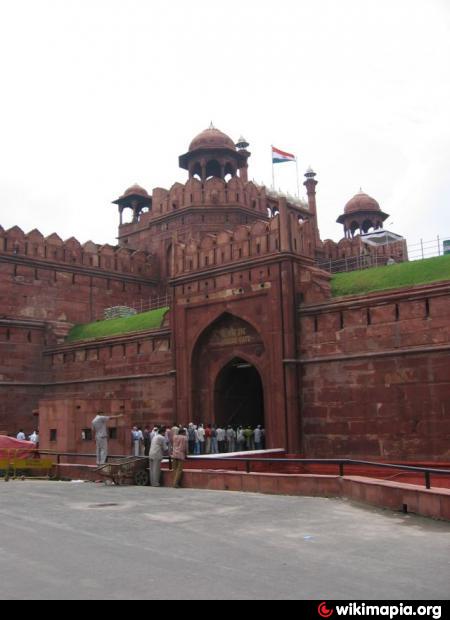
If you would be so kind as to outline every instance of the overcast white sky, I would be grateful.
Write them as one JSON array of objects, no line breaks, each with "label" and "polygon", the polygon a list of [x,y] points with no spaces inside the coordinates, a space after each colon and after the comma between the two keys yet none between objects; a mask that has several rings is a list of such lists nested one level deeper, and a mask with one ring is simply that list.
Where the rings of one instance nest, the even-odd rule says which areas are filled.
[{"label": "overcast white sky", "polygon": [[[178,168],[178,156],[186,151],[191,139],[211,123],[237,140],[242,133],[251,144],[250,176],[271,185],[270,144],[297,154],[302,174],[310,163],[318,173],[318,205],[322,238],[342,238],[341,227],[334,222],[346,203],[362,187],[391,215],[389,228],[408,237],[411,242],[450,233],[450,1],[441,0],[203,0],[0,0],[0,223],[5,229],[17,224],[27,232],[37,227],[46,235],[56,231],[63,239],[74,235],[82,241],[114,242],[119,217],[110,202],[136,181],[148,189],[186,180],[186,173]],[[295,165],[277,166],[277,186],[295,192]]]}]

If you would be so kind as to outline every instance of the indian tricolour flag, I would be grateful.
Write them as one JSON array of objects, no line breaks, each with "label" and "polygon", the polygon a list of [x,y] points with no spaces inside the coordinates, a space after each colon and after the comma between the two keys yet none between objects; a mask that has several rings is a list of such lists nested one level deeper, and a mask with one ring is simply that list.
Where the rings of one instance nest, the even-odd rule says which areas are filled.
[{"label": "indian tricolour flag", "polygon": [[273,164],[278,163],[292,162],[296,162],[296,156],[292,154],[283,151],[272,146],[272,160]]}]

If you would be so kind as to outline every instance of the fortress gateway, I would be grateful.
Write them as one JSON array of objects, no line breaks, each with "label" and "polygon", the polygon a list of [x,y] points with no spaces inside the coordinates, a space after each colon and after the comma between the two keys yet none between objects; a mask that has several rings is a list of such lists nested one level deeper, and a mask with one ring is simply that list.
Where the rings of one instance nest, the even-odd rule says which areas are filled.
[{"label": "fortress gateway", "polygon": [[[193,140],[187,153],[178,159],[188,175],[187,183],[149,192],[135,185],[115,201],[120,212],[119,246],[80,244],[74,237],[64,242],[55,234],[45,238],[36,230],[26,234],[18,228],[0,231],[0,432],[15,433],[20,426],[31,431],[38,413],[42,449],[94,452],[89,425],[97,410],[125,414],[126,425],[111,429],[111,450],[119,454],[129,450],[129,430],[132,424],[174,423],[265,424],[268,446],[312,457],[355,457],[415,460],[449,460],[450,405],[450,282],[360,296],[332,298],[328,265],[341,260],[354,267],[368,262],[407,259],[404,239],[382,229],[387,216],[373,199],[362,192],[349,201],[340,219],[346,236],[338,243],[321,241],[317,221],[315,172],[306,172],[306,201],[281,196],[248,180],[249,145],[242,138],[238,144],[212,126]],[[146,308],[169,307],[169,311],[151,314],[138,331],[79,341],[71,331],[73,326],[103,319],[106,308],[120,306]]]}]

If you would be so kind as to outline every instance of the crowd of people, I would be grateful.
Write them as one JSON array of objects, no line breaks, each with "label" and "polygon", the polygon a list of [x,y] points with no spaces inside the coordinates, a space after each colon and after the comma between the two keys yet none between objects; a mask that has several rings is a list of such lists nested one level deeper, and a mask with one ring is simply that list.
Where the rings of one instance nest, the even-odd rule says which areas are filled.
[{"label": "crowd of people", "polygon": [[[231,427],[231,425],[225,426],[206,425],[202,424],[197,425],[190,423],[186,428],[175,423],[172,427],[164,428],[163,434],[165,439],[166,453],[170,455],[174,436],[179,434],[180,429],[184,430],[188,444],[188,454],[197,456],[204,455],[230,453],[265,449],[265,429],[260,425],[255,428],[248,426]],[[147,426],[143,430],[135,425],[131,432],[131,453],[135,456],[148,456],[152,441],[159,433],[160,427],[151,428]]]},{"label": "crowd of people", "polygon": [[[265,429],[260,425],[255,428],[251,426],[240,426],[236,427],[207,424],[208,425],[190,423],[187,427],[174,423],[172,427],[159,426],[151,428],[147,425],[143,430],[135,425],[131,432],[131,455],[136,456],[145,456],[150,458],[150,476],[152,486],[159,486],[162,460],[168,456],[172,456],[174,467],[174,487],[179,487],[183,471],[183,464],[186,458],[190,455],[200,456],[259,450],[265,449]],[[95,432],[97,448],[97,465],[102,465],[106,463],[108,454],[108,444],[107,424],[109,420],[122,418],[123,414],[115,416],[105,416],[101,410],[92,421],[92,427]],[[35,429],[28,439],[22,428],[15,437],[19,440],[28,440],[33,442],[37,448],[39,444],[39,431]]]},{"label": "crowd of people", "polygon": [[187,427],[175,423],[171,428],[161,427],[155,427],[151,430],[148,426],[143,430],[136,426],[131,430],[131,447],[133,456],[148,456],[150,461],[150,482],[153,487],[160,487],[161,463],[164,457],[170,455],[173,461],[174,479],[174,487],[179,488],[183,472],[184,462],[188,455],[204,455],[221,454],[253,450],[261,450],[265,448],[265,431],[260,425],[255,428],[250,426],[234,428],[230,426],[225,427],[190,423]]}]

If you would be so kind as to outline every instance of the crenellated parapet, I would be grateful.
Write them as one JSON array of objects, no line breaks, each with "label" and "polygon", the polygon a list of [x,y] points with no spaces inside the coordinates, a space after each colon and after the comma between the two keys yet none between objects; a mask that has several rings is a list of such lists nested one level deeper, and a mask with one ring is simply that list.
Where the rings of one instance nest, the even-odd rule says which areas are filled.
[{"label": "crenellated parapet", "polygon": [[36,229],[26,234],[17,226],[5,231],[0,225],[0,254],[40,261],[60,264],[67,266],[91,268],[108,272],[113,272],[147,278],[157,278],[157,265],[153,256],[146,252],[117,246],[96,244],[91,241],[82,244],[73,237],[64,242],[56,233],[46,237]]},{"label": "crenellated parapet", "polygon": [[251,224],[238,226],[232,229],[223,231],[216,234],[209,233],[183,243],[175,243],[175,276],[229,264],[240,261],[245,261],[282,252],[289,252],[308,259],[313,260],[315,255],[315,231],[313,222],[302,215],[298,210],[287,207],[285,202],[285,207],[269,220],[258,220]]},{"label": "crenellated parapet", "polygon": [[195,207],[219,207],[225,209],[229,207],[240,207],[266,216],[271,208],[274,198],[269,196],[266,187],[257,185],[252,182],[244,182],[240,177],[233,177],[228,182],[217,177],[213,177],[203,182],[193,177],[184,184],[176,183],[169,189],[155,188],[152,194],[152,206],[151,210],[141,213],[138,218],[131,223],[123,226],[143,225],[148,224],[158,218],[172,214],[180,210]]},{"label": "crenellated parapet", "polygon": [[[376,239],[377,233],[367,236],[345,237],[338,242],[328,239],[323,242],[323,257],[322,261],[324,265],[328,261],[333,263],[347,261],[350,259],[364,259],[368,263],[364,266],[369,266],[379,264],[385,264],[388,259],[392,258],[397,262],[403,262],[408,260],[408,252],[406,240],[401,237],[387,231],[383,231],[378,234],[384,238],[380,240]],[[359,268],[364,265],[359,262],[354,264]]]}]

